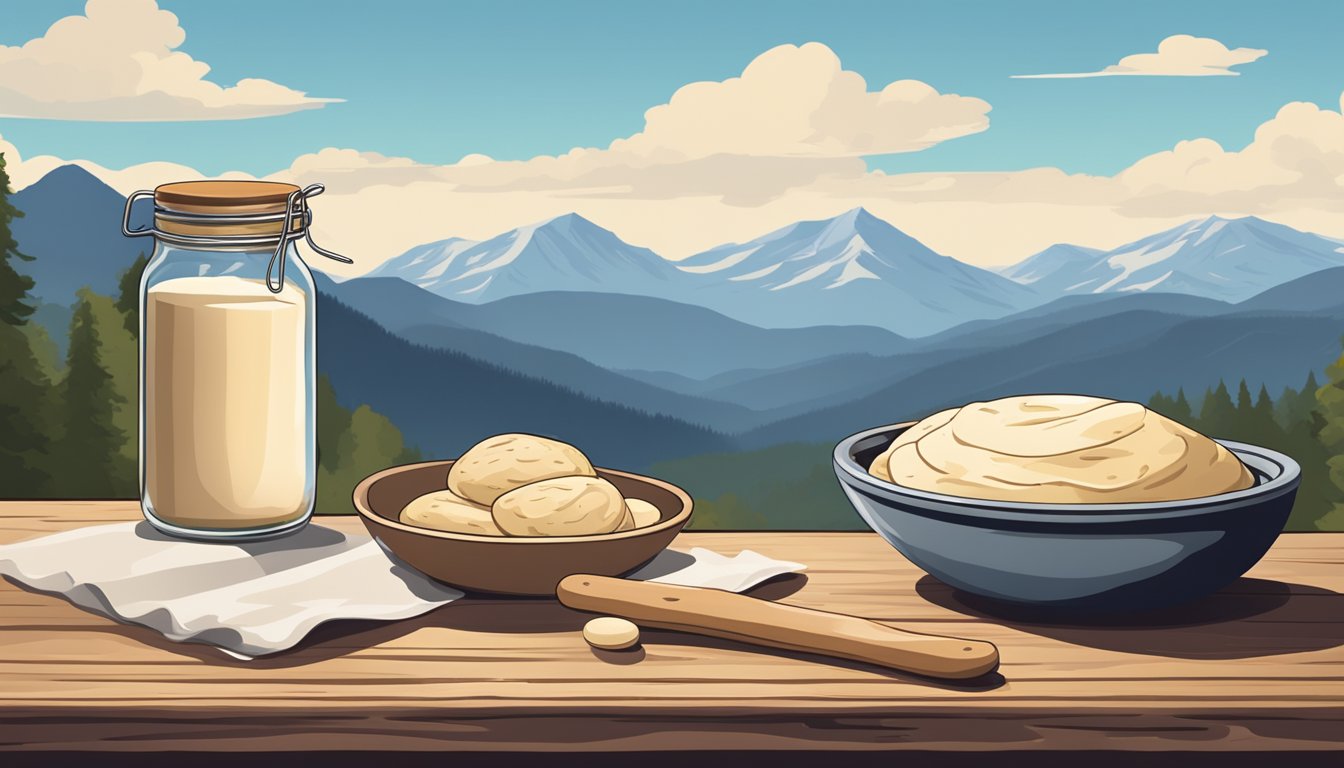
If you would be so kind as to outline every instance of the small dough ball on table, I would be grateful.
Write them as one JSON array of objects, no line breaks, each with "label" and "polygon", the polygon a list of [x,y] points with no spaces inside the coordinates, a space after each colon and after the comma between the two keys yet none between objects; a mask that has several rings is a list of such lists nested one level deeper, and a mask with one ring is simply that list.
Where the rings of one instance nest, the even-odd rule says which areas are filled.
[{"label": "small dough ball on table", "polygon": [[629,512],[618,489],[605,479],[582,476],[570,476],[541,481],[517,488],[499,496],[491,510],[495,522],[506,534],[518,536],[576,536],[608,533],[616,531]]},{"label": "small dough ball on table", "polygon": [[448,532],[495,536],[506,535],[495,523],[489,508],[463,499],[446,490],[423,495],[411,501],[400,513],[399,520],[406,524]]},{"label": "small dough ball on table", "polygon": [[620,650],[629,648],[639,643],[640,635],[638,627],[633,623],[625,619],[614,617],[602,617],[593,619],[586,623],[583,629],[583,637],[593,647],[606,650]]},{"label": "small dough ball on table", "polygon": [[510,433],[487,438],[469,449],[449,470],[447,488],[459,496],[489,507],[503,494],[530,483],[566,476],[597,476],[594,467],[583,453],[569,444],[533,435]]},{"label": "small dough ball on table", "polygon": [[661,515],[657,507],[653,504],[645,500],[633,498],[626,498],[625,502],[631,513],[633,520],[633,528],[643,528],[653,525],[659,522]]}]

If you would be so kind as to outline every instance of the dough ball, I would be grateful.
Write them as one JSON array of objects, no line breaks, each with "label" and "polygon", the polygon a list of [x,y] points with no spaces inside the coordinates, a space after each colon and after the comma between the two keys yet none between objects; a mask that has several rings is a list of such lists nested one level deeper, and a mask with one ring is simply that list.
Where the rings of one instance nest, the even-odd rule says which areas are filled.
[{"label": "dough ball", "polygon": [[575,447],[559,441],[527,434],[502,434],[480,441],[454,463],[448,473],[447,488],[459,496],[489,507],[503,494],[525,485],[554,478],[580,475],[596,477],[595,469],[585,455]]},{"label": "dough ball", "polygon": [[637,527],[634,517],[629,508],[627,499],[627,508],[625,513],[616,529],[617,532],[621,532],[633,530]]},{"label": "dough ball", "polygon": [[399,518],[401,523],[448,532],[495,536],[506,535],[495,523],[489,508],[461,498],[449,491],[444,490],[423,495],[411,501],[401,512]]},{"label": "dough ball", "polygon": [[972,498],[1043,503],[1135,503],[1180,500],[1214,495],[1251,487],[1255,479],[1235,455],[1216,442],[1137,403],[1069,395],[1034,395],[966,405],[945,423],[895,447],[886,464],[893,482],[907,487]]},{"label": "dough ball", "polygon": [[632,516],[632,527],[641,528],[653,525],[660,521],[661,514],[655,505],[645,500],[633,498],[626,498],[625,502]]},{"label": "dough ball", "polygon": [[518,536],[573,536],[609,533],[618,529],[630,512],[618,489],[605,479],[583,476],[567,476],[528,484],[504,493],[496,501],[491,510],[495,522],[506,534]]},{"label": "dough ball", "polygon": [[611,617],[601,617],[593,619],[586,623],[583,629],[583,637],[592,647],[608,650],[619,650],[632,647],[638,643],[640,638],[639,628],[633,623],[623,618]]}]

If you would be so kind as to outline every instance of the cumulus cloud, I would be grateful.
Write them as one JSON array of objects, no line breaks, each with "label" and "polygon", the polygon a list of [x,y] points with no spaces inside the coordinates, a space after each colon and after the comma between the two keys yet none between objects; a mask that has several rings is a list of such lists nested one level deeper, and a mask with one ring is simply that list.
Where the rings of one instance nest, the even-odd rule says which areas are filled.
[{"label": "cumulus cloud", "polygon": [[1128,215],[1147,215],[1154,211],[1233,211],[1246,214],[1276,216],[1291,214],[1297,225],[1337,236],[1344,235],[1337,221],[1323,219],[1344,214],[1344,114],[1306,102],[1295,102],[1284,105],[1272,119],[1259,126],[1251,143],[1239,151],[1227,151],[1217,141],[1203,139],[1181,142],[1170,151],[1157,153],[1135,163],[1116,177],[1126,192],[1122,208]]},{"label": "cumulus cloud", "polygon": [[844,70],[837,55],[824,44],[812,42],[802,46],[782,45],[762,53],[737,77],[719,82],[694,82],[679,89],[668,102],[646,111],[644,131],[610,146],[612,150],[650,156],[663,152],[686,158],[700,158],[719,154],[784,157],[845,157],[917,151],[946,140],[986,130],[990,105],[981,99],[941,93],[919,80],[898,80],[877,91],[869,91],[865,79],[856,72]]},{"label": "cumulus cloud", "polygon": [[300,110],[318,108],[339,99],[314,98],[268,79],[246,78],[229,87],[207,80],[210,66],[177,49],[186,37],[174,14],[158,8],[154,0],[88,0],[84,15],[61,18],[44,35],[19,46],[0,46],[0,117],[93,121],[157,121],[245,119],[286,114]]},{"label": "cumulus cloud", "polygon": [[449,166],[425,166],[406,160],[329,149],[308,157],[278,176],[307,181],[320,172],[335,174],[351,187],[422,182],[444,183],[461,193],[521,192],[567,196],[588,200],[617,199],[667,200],[703,196],[729,206],[752,207],[765,204],[784,190],[812,185],[829,176],[862,174],[867,169],[860,156],[915,151],[987,128],[990,105],[981,99],[941,93],[919,80],[899,80],[873,92],[859,74],[844,69],[838,56],[824,44],[781,45],[757,56],[739,76],[717,82],[696,82],[678,89],[667,102],[646,111],[644,130],[602,148],[576,148],[560,156],[541,156],[523,161],[498,161],[474,153]]},{"label": "cumulus cloud", "polygon": [[406,157],[390,157],[374,152],[361,152],[353,149],[325,148],[318,152],[301,155],[286,169],[267,178],[286,181],[304,186],[318,182],[333,188],[355,189],[382,184],[399,186],[419,181],[440,180],[441,176],[438,166],[422,164]]},{"label": "cumulus cloud", "polygon": [[1122,58],[1120,62],[1092,72],[1015,75],[1011,77],[1021,79],[1083,78],[1114,76],[1236,76],[1241,74],[1230,67],[1253,62],[1267,55],[1267,50],[1241,47],[1232,50],[1216,39],[1181,34],[1167,37],[1159,43],[1157,52],[1133,54]]},{"label": "cumulus cloud", "polygon": [[[1344,237],[1344,114],[1307,102],[1288,103],[1259,127],[1252,141],[1241,149],[1225,148],[1209,138],[1196,138],[1140,159],[1114,176],[1070,174],[1054,167],[1014,171],[888,174],[868,169],[860,158],[789,158],[716,156],[675,163],[636,163],[614,151],[581,149],[562,156],[515,162],[480,160],[441,166],[417,166],[414,179],[390,185],[378,159],[356,160],[358,153],[333,154],[365,169],[348,168],[323,202],[340,212],[326,219],[330,240],[357,243],[356,249],[379,261],[413,245],[451,235],[484,238],[529,222],[576,210],[627,239],[675,259],[725,242],[746,240],[801,219],[826,217],[862,205],[943,253],[979,265],[1013,262],[1059,241],[1109,248],[1190,219],[1210,215],[1256,215],[1335,237]],[[371,218],[388,225],[365,237],[358,221]],[[292,168],[277,175],[297,179]]]}]

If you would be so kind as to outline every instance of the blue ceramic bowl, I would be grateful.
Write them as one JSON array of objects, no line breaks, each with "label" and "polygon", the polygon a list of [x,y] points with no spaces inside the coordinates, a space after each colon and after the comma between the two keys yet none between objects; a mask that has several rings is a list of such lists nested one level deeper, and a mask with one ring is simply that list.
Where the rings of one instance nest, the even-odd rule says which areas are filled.
[{"label": "blue ceramic bowl", "polygon": [[1162,607],[1204,596],[1232,582],[1254,565],[1272,545],[1290,513],[1300,480],[1299,464],[1281,453],[1249,445],[1219,441],[1241,459],[1256,477],[1256,486],[1240,491],[1188,500],[1126,504],[1048,504],[979,500],[911,489],[880,480],[866,471],[873,459],[913,422],[866,430],[843,440],[834,450],[834,470],[848,498],[866,523],[914,564],[954,588],[999,601],[1074,614],[1122,613]]}]

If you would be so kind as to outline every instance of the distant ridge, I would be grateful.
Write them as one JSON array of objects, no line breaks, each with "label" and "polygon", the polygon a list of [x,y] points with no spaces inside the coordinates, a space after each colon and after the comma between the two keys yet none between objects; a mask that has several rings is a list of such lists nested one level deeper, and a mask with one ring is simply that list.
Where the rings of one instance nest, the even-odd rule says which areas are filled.
[{"label": "distant ridge", "polygon": [[1228,218],[1212,216],[1172,228],[1105,252],[1058,244],[1000,272],[1004,275],[1047,296],[1136,292],[1171,292],[1237,302],[1275,286],[1320,270],[1344,265],[1344,245],[1336,241],[1254,217]]},{"label": "distant ridge", "polygon": [[925,335],[969,320],[998,317],[1040,303],[1035,291],[996,274],[937,253],[905,233],[860,207],[827,220],[798,222],[744,243],[723,245],[679,262],[678,268],[702,281],[696,301],[732,316],[766,327],[793,327],[809,325],[876,325],[903,335]]},{"label": "distant ridge", "polygon": [[[34,258],[31,262],[15,261],[15,268],[35,279],[34,293],[41,301],[67,306],[74,303],[76,291],[85,285],[106,296],[115,293],[119,274],[142,252],[149,253],[154,246],[150,239],[127,239],[120,234],[124,197],[83,168],[75,165],[65,165],[54,169],[10,198],[12,204],[25,214],[11,223],[11,230],[22,252]],[[143,210],[144,218],[137,225],[145,226],[149,214]]]},{"label": "distant ridge", "polygon": [[449,239],[413,248],[367,274],[371,277],[394,276],[456,301],[478,304],[511,296],[542,291],[586,291],[669,297],[678,290],[680,273],[668,261],[649,250],[630,245],[611,232],[574,213],[509,231],[484,241]]}]

